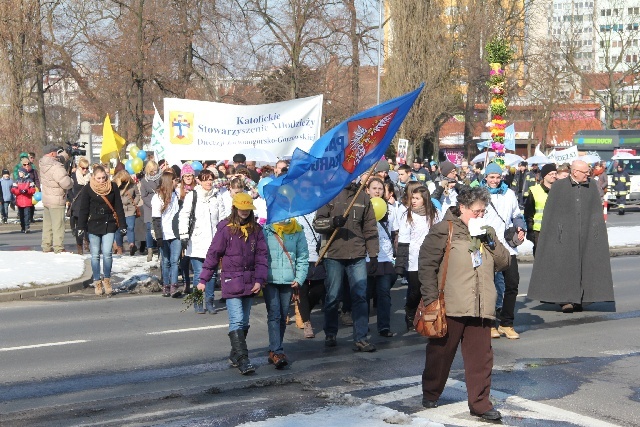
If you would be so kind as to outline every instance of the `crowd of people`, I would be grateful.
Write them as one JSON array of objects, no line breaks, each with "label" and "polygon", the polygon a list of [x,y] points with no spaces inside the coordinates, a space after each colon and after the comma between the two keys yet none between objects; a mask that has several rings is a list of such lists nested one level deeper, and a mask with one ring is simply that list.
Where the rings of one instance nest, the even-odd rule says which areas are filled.
[{"label": "crowd of people", "polygon": [[[162,296],[175,298],[202,291],[204,304],[195,312],[216,314],[215,288],[219,288],[229,319],[230,363],[244,375],[256,371],[249,358],[247,341],[253,297],[261,294],[265,300],[269,338],[268,361],[280,370],[290,363],[282,345],[293,301],[297,325],[308,339],[316,337],[310,311],[321,304],[325,347],[336,347],[339,325],[353,326],[353,351],[372,352],[377,349],[370,339],[369,317],[376,311],[376,333],[387,340],[393,338],[391,288],[400,281],[406,284],[404,322],[411,331],[421,298],[426,305],[438,298],[438,285],[443,275],[449,332],[445,337],[429,340],[423,377],[423,406],[436,407],[459,343],[462,347],[471,413],[489,421],[501,418],[489,400],[493,354],[490,339],[520,339],[514,328],[519,281],[518,246],[526,239],[533,241],[535,260],[528,297],[557,304],[564,313],[579,311],[589,302],[614,300],[608,253],[608,242],[599,204],[608,189],[603,167],[575,161],[570,165],[528,165],[524,161],[514,169],[495,163],[457,166],[450,161],[424,162],[417,157],[411,166],[383,159],[370,172],[351,182],[331,201],[314,212],[268,225],[263,186],[288,170],[285,160],[260,168],[239,153],[229,162],[210,160],[171,165],[150,155],[142,172],[131,175],[120,162],[113,170],[80,157],[67,171],[64,150],[48,144],[36,170],[30,152],[23,156],[12,180],[8,170],[3,170],[3,222],[10,202],[16,201],[23,231],[29,232],[35,190],[41,187],[44,210],[42,251],[62,252],[65,216],[69,217],[79,254],[90,251],[95,295],[112,294],[111,269],[114,255],[145,253],[149,262],[157,252],[161,265]],[[384,215],[378,215],[371,200],[385,204]],[[299,187],[300,197],[313,197],[304,193],[304,183]],[[620,174],[617,186],[628,181]]]}]

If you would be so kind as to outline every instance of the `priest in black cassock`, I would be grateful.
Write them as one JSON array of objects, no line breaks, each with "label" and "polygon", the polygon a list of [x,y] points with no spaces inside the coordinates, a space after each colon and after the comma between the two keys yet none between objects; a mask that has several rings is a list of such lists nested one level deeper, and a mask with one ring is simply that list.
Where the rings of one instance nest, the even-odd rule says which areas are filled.
[{"label": "priest in black cassock", "polygon": [[545,302],[559,304],[563,312],[581,311],[584,303],[614,301],[614,297],[607,231],[603,216],[601,202],[596,182],[589,179],[589,167],[585,162],[577,160],[572,163],[570,176],[556,181],[551,189],[544,209],[540,234],[528,292],[528,298]]}]

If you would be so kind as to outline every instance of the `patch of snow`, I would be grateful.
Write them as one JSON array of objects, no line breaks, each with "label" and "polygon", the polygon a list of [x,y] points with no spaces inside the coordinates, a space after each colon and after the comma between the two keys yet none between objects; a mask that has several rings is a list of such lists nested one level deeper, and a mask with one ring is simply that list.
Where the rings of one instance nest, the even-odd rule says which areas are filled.
[{"label": "patch of snow", "polygon": [[612,227],[608,228],[608,232],[609,244],[610,247],[621,246],[631,246],[640,245],[640,226],[633,226],[629,227]]},{"label": "patch of snow", "polygon": [[414,417],[392,409],[367,403],[363,403],[356,406],[330,406],[309,414],[300,413],[271,418],[263,421],[245,423],[240,426],[247,427],[297,427],[303,425],[307,427],[323,427],[327,426],[338,427],[388,427],[392,425],[419,427],[443,427],[443,424],[433,422],[424,418]]},{"label": "patch of snow", "polygon": [[0,255],[0,289],[7,289],[37,285],[43,285],[66,282],[81,277],[84,272],[85,264],[84,257],[69,253],[62,253],[58,254],[33,251],[2,251]]}]

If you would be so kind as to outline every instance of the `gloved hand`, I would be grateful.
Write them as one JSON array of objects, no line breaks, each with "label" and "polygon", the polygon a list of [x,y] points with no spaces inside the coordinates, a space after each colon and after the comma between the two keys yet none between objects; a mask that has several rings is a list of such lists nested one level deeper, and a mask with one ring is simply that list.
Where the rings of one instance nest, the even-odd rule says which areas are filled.
[{"label": "gloved hand", "polygon": [[190,239],[181,239],[181,244],[182,250],[186,250],[188,246],[189,240]]},{"label": "gloved hand", "polygon": [[126,236],[127,232],[127,230],[125,227],[124,229],[120,229],[119,231],[122,236]]},{"label": "gloved hand", "polygon": [[83,237],[85,232],[84,230],[80,229],[79,228],[76,232],[76,236],[79,238]]},{"label": "gloved hand", "polygon": [[378,258],[376,257],[370,257],[370,260],[368,264],[367,262],[367,274],[370,275],[375,275],[377,271],[378,267]]},{"label": "gloved hand", "polygon": [[486,234],[489,238],[491,241],[495,242],[497,239],[497,237],[495,229],[493,227],[487,225],[483,226],[480,228],[486,230]]},{"label": "gloved hand", "polygon": [[163,247],[163,239],[161,238],[157,238],[156,241],[157,246],[159,249]]},{"label": "gloved hand", "polygon": [[345,223],[346,225],[347,220],[344,216],[340,215],[338,216],[334,216],[332,221],[333,223],[334,228],[339,228],[344,227]]}]

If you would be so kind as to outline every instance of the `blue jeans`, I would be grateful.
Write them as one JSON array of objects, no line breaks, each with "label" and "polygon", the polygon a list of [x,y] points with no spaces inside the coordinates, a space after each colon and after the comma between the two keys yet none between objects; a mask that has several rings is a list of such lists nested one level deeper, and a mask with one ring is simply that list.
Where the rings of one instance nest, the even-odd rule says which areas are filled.
[{"label": "blue jeans", "polygon": [[504,277],[503,272],[497,272],[494,277],[496,292],[497,290],[496,310],[498,311],[502,308],[503,304],[503,300],[505,291],[505,281]]},{"label": "blue jeans", "polygon": [[283,354],[283,341],[286,328],[286,321],[292,294],[292,289],[290,285],[281,285],[267,284],[263,291],[267,312],[267,319],[269,342],[269,350],[277,354]]},{"label": "blue jeans", "polygon": [[231,332],[235,330],[249,330],[249,319],[253,297],[242,297],[240,298],[231,298],[225,300],[229,319],[229,331]]},{"label": "blue jeans", "polygon": [[147,249],[150,249],[155,247],[154,240],[151,231],[151,222],[147,222],[145,223],[146,227],[146,245]]},{"label": "blue jeans", "polygon": [[5,201],[0,204],[1,214],[3,220],[7,220],[8,216],[10,203],[9,201]]},{"label": "blue jeans", "polygon": [[178,266],[181,249],[181,243],[179,239],[173,239],[169,240],[163,240],[162,255],[162,267],[163,283],[165,286],[175,284],[178,282]]},{"label": "blue jeans", "polygon": [[339,295],[345,270],[348,279],[352,304],[353,334],[355,341],[365,340],[368,332],[368,311],[366,295],[367,285],[367,275],[365,258],[360,258],[349,260],[325,259],[325,267],[327,275],[326,279],[325,316],[324,329],[325,335],[336,335],[338,331],[338,309]]},{"label": "blue jeans", "polygon": [[91,257],[91,263],[93,278],[94,282],[100,280],[100,250],[102,250],[103,262],[103,272],[104,278],[110,278],[112,266],[112,248],[115,233],[110,233],[103,235],[96,235],[88,233]]},{"label": "blue jeans", "polygon": [[[126,222],[127,226],[127,240],[129,244],[135,244],[134,230],[136,218],[134,214],[133,216],[129,216],[125,217]],[[123,241],[124,241],[123,237],[121,233],[117,232],[115,238],[116,244],[121,247],[123,246]]]},{"label": "blue jeans", "polygon": [[[385,330],[390,330],[390,322],[391,300],[390,290],[396,279],[396,274],[386,274],[388,275],[376,276],[369,276],[368,279],[372,284],[371,288],[375,287],[377,298],[377,328],[378,332]],[[366,307],[370,307],[368,303]]]},{"label": "blue jeans", "polygon": [[[202,266],[204,262],[204,258],[194,258],[190,258],[192,267],[194,274],[193,284],[196,286],[201,282],[199,280],[202,269]],[[216,272],[209,281],[205,283],[205,296],[204,294],[205,302],[214,300],[214,287],[217,274]]]}]

